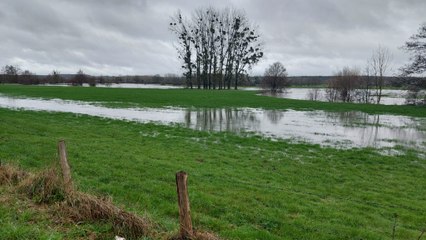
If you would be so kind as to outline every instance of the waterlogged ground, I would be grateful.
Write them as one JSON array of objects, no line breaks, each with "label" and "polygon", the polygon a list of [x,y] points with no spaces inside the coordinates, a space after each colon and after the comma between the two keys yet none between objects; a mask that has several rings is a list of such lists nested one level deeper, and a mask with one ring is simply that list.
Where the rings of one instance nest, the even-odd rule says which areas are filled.
[{"label": "waterlogged ground", "polygon": [[[404,90],[384,89],[382,92],[383,96],[381,100],[380,104],[387,105],[402,105],[406,104],[406,100],[405,95],[406,97],[408,91]],[[310,100],[309,92],[315,90],[312,88],[288,88],[282,93],[274,94],[273,97],[293,99],[306,100]],[[327,101],[325,94],[325,88],[316,88],[319,90],[317,98],[317,101]],[[373,95],[372,100],[376,102],[376,99]],[[247,90],[257,90],[254,88],[250,88]],[[264,94],[267,95],[269,94]]]},{"label": "waterlogged ground", "polygon": [[101,106],[94,103],[56,99],[46,100],[34,98],[15,98],[0,95],[0,107],[12,109],[20,109],[40,111],[68,112],[115,119],[120,119],[141,122],[154,122],[164,124],[179,124],[194,129],[205,131],[227,131],[237,133],[253,132],[267,137],[287,139],[337,147],[372,147],[376,148],[402,146],[419,150],[426,150],[426,118],[390,115],[372,115],[360,112],[343,112],[276,110],[268,110],[248,108],[144,108],[110,108]]},{"label": "waterlogged ground", "polygon": [[[126,88],[147,89],[176,89],[185,88],[182,86],[167,85],[153,84],[148,84],[128,83],[112,83],[110,84],[96,84],[96,87],[105,88]],[[68,84],[44,84],[41,86],[49,86],[58,87],[56,86],[65,87],[73,87],[72,85]],[[90,85],[84,82],[83,87],[90,87]]]},{"label": "waterlogged ground", "polygon": [[[113,83],[111,84],[97,84],[96,87],[105,88],[116,88],[157,89],[181,89],[185,86],[162,85],[158,84],[148,84],[126,83]],[[381,104],[386,105],[402,105],[406,104],[406,98],[407,90],[385,89],[382,92],[383,96],[381,100]],[[288,88],[282,93],[272,95],[275,97],[291,99],[304,100],[310,100],[308,93],[315,89],[313,88]],[[327,101],[325,94],[325,88],[315,88],[320,90],[318,91],[317,101]],[[262,89],[258,87],[241,87],[240,90],[255,91],[261,91]],[[53,86],[72,87],[68,84],[45,84],[42,86]],[[83,87],[90,87],[89,84],[83,84]],[[375,100],[374,95],[371,100]]]}]

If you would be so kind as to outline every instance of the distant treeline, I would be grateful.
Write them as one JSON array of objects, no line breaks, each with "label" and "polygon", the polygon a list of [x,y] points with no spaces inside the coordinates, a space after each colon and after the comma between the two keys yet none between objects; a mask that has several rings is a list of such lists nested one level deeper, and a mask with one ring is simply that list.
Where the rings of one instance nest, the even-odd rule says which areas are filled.
[{"label": "distant treeline", "polygon": [[[24,74],[0,74],[0,83],[12,83],[28,85],[47,84],[59,84],[78,85],[87,84],[91,85],[102,84],[139,83],[137,84],[154,84],[167,85],[184,86],[186,85],[186,81],[185,77],[174,74],[156,75],[117,76],[96,76],[84,75],[84,77],[79,76],[79,74],[52,74],[46,75]],[[290,86],[322,87],[327,85],[327,81],[334,76],[290,76],[288,79]],[[385,77],[385,86],[401,88],[405,87],[407,82],[417,80],[418,78],[411,77],[407,78],[395,77]],[[250,86],[255,87],[260,86],[263,76],[245,76],[240,83],[241,86]]]},{"label": "distant treeline", "polygon": [[0,83],[9,83],[29,85],[48,84],[65,84],[79,86],[79,85],[88,84],[92,86],[96,86],[96,84],[112,84],[127,83],[150,84],[173,85],[185,85],[185,78],[174,74],[167,74],[163,76],[157,75],[128,76],[93,76],[81,73],[73,74],[62,74],[54,73],[47,75],[23,74],[6,74],[2,73],[4,74],[0,74]]},{"label": "distant treeline", "polygon": [[[153,75],[99,76],[93,76],[86,74],[80,70],[75,74],[62,74],[57,71],[53,71],[47,75],[38,75],[26,70],[22,71],[19,66],[5,65],[0,73],[0,83],[10,83],[30,85],[45,84],[66,84],[76,86],[87,84],[91,86],[96,86],[96,84],[115,84],[126,83],[149,84],[174,85],[179,86],[187,86],[186,77],[175,74]],[[335,76],[294,76],[286,78],[290,86],[299,86],[316,87],[327,86],[327,82]],[[398,87],[403,88],[417,82],[416,86],[420,88],[425,89],[426,82],[424,78],[406,77],[384,77],[384,86],[391,87]],[[241,86],[255,86],[260,87],[264,76],[250,76],[246,74],[241,74],[239,84]]]},{"label": "distant treeline", "polygon": [[[289,83],[292,86],[310,86],[315,87],[322,86],[326,86],[330,79],[334,78],[334,76],[294,76],[292,77],[288,77]],[[384,86],[388,87],[403,88],[415,82],[421,82],[417,85],[422,88],[426,88],[426,81],[424,81],[424,78],[400,76],[394,76],[390,77],[383,77],[384,81]],[[365,79],[365,76],[360,76],[361,78],[364,77]]]}]

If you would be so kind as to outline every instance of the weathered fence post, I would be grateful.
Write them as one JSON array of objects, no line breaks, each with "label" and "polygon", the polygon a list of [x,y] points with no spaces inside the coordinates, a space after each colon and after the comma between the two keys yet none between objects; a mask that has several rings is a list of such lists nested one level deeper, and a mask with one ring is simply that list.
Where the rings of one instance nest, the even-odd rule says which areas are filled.
[{"label": "weathered fence post", "polygon": [[181,171],[176,173],[176,182],[178,199],[179,213],[180,231],[180,235],[181,239],[188,239],[192,237],[193,235],[193,231],[191,218],[190,213],[190,206],[187,185],[187,175],[185,172]]},{"label": "weathered fence post", "polygon": [[67,156],[65,141],[64,140],[60,140],[58,144],[58,152],[60,159],[60,164],[62,171],[65,189],[65,192],[68,193],[72,191],[72,183],[70,167],[68,163]]}]

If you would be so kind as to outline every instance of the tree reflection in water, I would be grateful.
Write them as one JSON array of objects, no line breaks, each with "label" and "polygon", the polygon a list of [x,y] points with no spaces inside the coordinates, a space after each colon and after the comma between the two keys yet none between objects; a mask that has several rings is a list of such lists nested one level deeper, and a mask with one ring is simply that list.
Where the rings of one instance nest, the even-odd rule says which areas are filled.
[{"label": "tree reflection in water", "polygon": [[244,109],[210,108],[203,108],[201,109],[186,109],[185,114],[185,125],[190,128],[198,130],[207,131],[225,131],[234,132],[238,133],[244,131],[259,131],[260,120],[256,116],[255,112]]}]

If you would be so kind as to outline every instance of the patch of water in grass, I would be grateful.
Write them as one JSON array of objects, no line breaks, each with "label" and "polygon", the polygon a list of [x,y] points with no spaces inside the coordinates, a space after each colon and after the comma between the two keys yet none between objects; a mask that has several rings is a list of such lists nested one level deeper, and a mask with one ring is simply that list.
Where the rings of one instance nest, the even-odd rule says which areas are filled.
[{"label": "patch of water in grass", "polygon": [[273,139],[289,139],[293,141],[302,141],[341,148],[354,147],[364,147],[385,148],[400,146],[421,150],[425,150],[426,132],[426,118],[389,115],[373,115],[360,112],[295,111],[291,110],[286,111],[243,108],[230,109],[222,108],[213,109],[181,108],[111,108],[95,105],[93,103],[55,99],[48,100],[28,98],[17,98],[0,96],[0,107],[14,109],[41,111],[67,112],[108,118],[142,122],[154,122],[162,124],[176,124],[193,129],[203,131],[217,131],[237,133],[243,135],[250,133],[258,134]]}]

